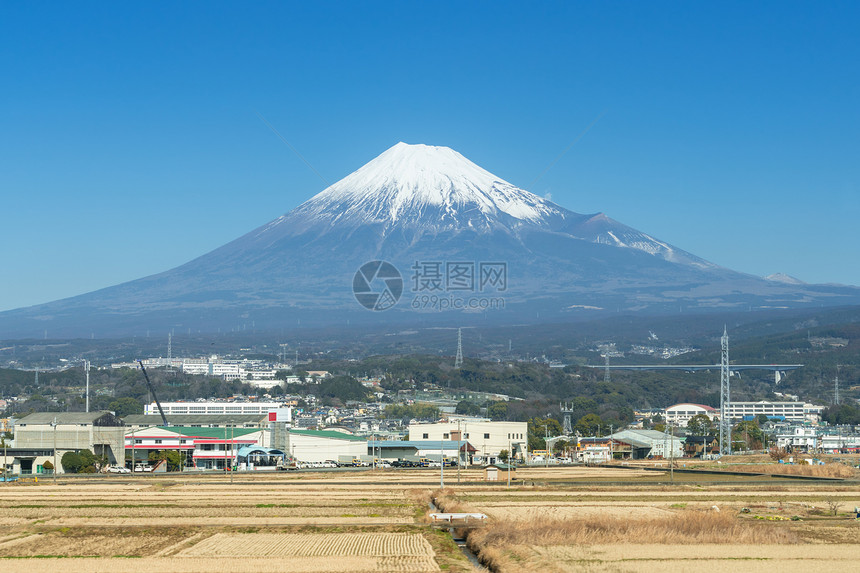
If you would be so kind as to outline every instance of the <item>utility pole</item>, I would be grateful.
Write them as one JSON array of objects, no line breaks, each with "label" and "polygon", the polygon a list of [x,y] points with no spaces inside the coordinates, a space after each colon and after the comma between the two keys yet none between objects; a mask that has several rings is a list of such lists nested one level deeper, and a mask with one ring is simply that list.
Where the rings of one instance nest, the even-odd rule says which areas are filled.
[{"label": "utility pole", "polygon": [[440,440],[440,489],[444,489],[444,440]]},{"label": "utility pole", "polygon": [[226,478],[227,472],[227,429],[225,425],[224,430],[224,442],[225,440],[224,449],[224,468],[225,476]]},{"label": "utility pole", "polygon": [[612,436],[614,428],[615,427],[611,424],[610,423],[609,444],[609,462],[613,461],[613,447]]},{"label": "utility pole", "polygon": [[511,484],[511,468],[512,458],[511,460],[512,444],[509,438],[509,454],[507,462],[507,487],[510,488]]},{"label": "utility pole", "polygon": [[235,446],[235,440],[234,431],[235,425],[234,421],[231,421],[231,441],[230,450],[231,454],[230,459],[231,459],[230,478],[230,483],[233,484],[233,468],[235,465],[234,461],[235,451],[234,444]]},{"label": "utility pole", "polygon": [[548,434],[548,425],[544,423],[545,433],[545,456],[544,454],[545,462],[545,469],[549,469],[548,468],[549,446],[547,442]]},{"label": "utility pole", "polygon": [[89,406],[89,381],[90,363],[88,360],[84,360],[84,364],[86,379],[85,395],[86,409],[85,411],[88,412],[90,411]]},{"label": "utility pole", "polygon": [[460,483],[460,468],[462,460],[461,459],[461,441],[462,437],[461,432],[461,422],[462,421],[458,420],[457,425],[458,425],[458,429],[457,433],[458,437],[457,458],[457,480],[458,486]]},{"label": "utility pole", "polygon": [[53,462],[54,466],[53,475],[53,481],[55,485],[58,478],[56,478],[58,469],[57,462],[57,452],[56,439],[57,419],[55,415],[51,424],[53,428]]},{"label": "utility pole", "polygon": [[673,484],[674,482],[674,476],[673,472],[674,466],[674,429],[673,422],[670,422],[670,432],[669,436],[670,452],[669,450],[670,458],[670,479]]}]

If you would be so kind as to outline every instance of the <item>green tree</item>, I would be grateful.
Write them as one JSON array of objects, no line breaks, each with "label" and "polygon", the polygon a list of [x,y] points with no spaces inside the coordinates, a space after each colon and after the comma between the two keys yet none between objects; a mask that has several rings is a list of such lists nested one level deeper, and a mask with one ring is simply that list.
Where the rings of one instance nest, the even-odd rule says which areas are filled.
[{"label": "green tree", "polygon": [[472,416],[480,414],[480,407],[473,402],[466,400],[461,400],[457,405],[455,411],[456,414],[464,415],[468,415]]},{"label": "green tree", "polygon": [[755,421],[745,421],[740,423],[733,428],[732,437],[733,444],[739,442],[744,444],[744,449],[762,449],[763,433]]},{"label": "green tree", "polygon": [[570,448],[571,444],[568,440],[560,440],[554,443],[553,449],[553,453],[564,453]]},{"label": "green tree", "polygon": [[401,404],[392,404],[385,407],[383,413],[383,417],[389,419],[399,419],[438,420],[440,413],[439,408],[429,404],[419,403],[409,405]]},{"label": "green tree", "polygon": [[82,464],[80,456],[75,452],[66,452],[61,459],[61,464],[64,472],[69,473],[78,473]]},{"label": "green tree", "polygon": [[508,412],[508,406],[507,402],[502,401],[498,402],[495,402],[490,405],[487,410],[487,415],[493,420],[499,421],[500,420],[506,420]]},{"label": "green tree", "polygon": [[89,449],[85,449],[77,452],[66,452],[61,459],[61,464],[65,472],[70,473],[96,473],[98,460]]},{"label": "green tree", "polygon": [[504,449],[500,451],[499,456],[498,456],[501,461],[506,463],[508,460],[510,455],[508,449]]},{"label": "green tree", "polygon": [[822,415],[822,419],[832,425],[840,425],[844,424],[851,425],[856,425],[860,424],[860,405],[846,404],[834,405],[825,409]]},{"label": "green tree", "polygon": [[580,418],[576,423],[573,429],[582,436],[596,436],[599,430],[604,424],[602,419],[597,414],[589,413]]},{"label": "green tree", "polygon": [[128,415],[141,414],[144,412],[143,404],[135,398],[127,397],[122,397],[113,401],[108,404],[108,409],[114,412],[117,417],[124,417]]},{"label": "green tree", "polygon": [[705,436],[711,433],[713,426],[712,420],[705,414],[697,414],[690,419],[687,424],[687,432],[689,435],[700,436]]},{"label": "green tree", "polygon": [[159,460],[167,460],[167,471],[177,471],[180,469],[181,461],[181,453],[175,450],[159,450],[150,452],[148,458],[151,465],[155,465]]}]

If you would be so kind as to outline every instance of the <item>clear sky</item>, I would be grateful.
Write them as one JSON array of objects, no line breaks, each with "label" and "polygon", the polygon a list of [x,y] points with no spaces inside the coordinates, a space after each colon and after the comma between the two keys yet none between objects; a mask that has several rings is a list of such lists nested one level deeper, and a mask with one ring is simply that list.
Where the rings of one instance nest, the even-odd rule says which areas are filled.
[{"label": "clear sky", "polygon": [[[781,271],[805,281],[860,284],[860,8],[859,2],[325,2],[133,2],[0,2],[0,310],[36,304],[87,292],[172,268],[221,245],[286,212],[326,186],[255,114],[262,113],[330,184],[348,174],[398,141],[450,146],[498,176],[580,213],[599,212],[721,265],[760,276]],[[598,117],[592,128],[539,179],[534,181]]]}]

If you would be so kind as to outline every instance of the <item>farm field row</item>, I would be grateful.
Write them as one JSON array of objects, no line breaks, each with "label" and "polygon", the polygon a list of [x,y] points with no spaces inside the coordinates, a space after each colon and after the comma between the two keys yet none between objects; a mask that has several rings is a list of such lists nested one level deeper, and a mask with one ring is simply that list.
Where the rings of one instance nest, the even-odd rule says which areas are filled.
[{"label": "farm field row", "polygon": [[[710,486],[699,483],[652,483],[661,473],[620,470],[626,485],[605,484],[606,468],[532,468],[538,485],[469,482],[456,486],[456,474],[446,476],[447,488],[439,493],[428,472],[415,472],[416,480],[399,480],[383,472],[277,474],[230,481],[223,476],[131,476],[107,480],[78,480],[0,485],[0,566],[5,571],[37,571],[152,570],[191,572],[272,570],[358,573],[366,571],[474,571],[447,534],[426,524],[426,514],[432,497],[442,509],[483,511],[490,517],[487,526],[469,533],[469,542],[496,571],[668,571],[703,570],[764,571],[763,564],[789,572],[821,562],[832,571],[848,570],[856,562],[860,528],[847,512],[860,502],[860,486],[850,482],[826,483],[786,481],[773,487],[750,478],[731,485]],[[563,483],[575,474],[582,483]]]}]

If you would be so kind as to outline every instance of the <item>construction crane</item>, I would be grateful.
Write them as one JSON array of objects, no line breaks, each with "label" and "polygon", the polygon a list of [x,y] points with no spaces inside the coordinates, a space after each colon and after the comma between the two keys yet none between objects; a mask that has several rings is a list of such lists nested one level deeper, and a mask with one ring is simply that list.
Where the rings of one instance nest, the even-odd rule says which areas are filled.
[{"label": "construction crane", "polygon": [[169,425],[160,402],[158,399],[153,386],[143,365],[141,360],[137,360],[143,373],[149,390],[157,406],[163,422],[164,427],[170,426]]}]

